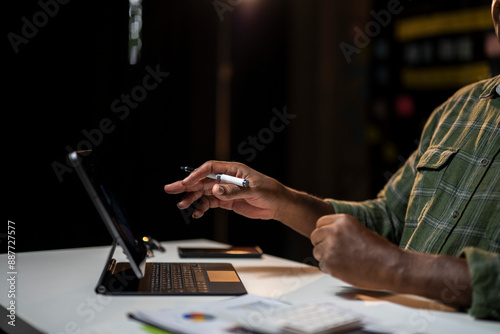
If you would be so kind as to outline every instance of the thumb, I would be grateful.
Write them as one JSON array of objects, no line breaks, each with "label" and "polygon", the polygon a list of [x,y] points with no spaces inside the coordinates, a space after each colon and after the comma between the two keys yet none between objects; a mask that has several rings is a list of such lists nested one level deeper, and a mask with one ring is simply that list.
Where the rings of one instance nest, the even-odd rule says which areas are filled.
[{"label": "thumb", "polygon": [[214,196],[220,199],[227,200],[241,198],[245,197],[245,193],[248,193],[244,190],[249,190],[246,188],[239,187],[235,185],[225,184],[223,185],[219,184],[215,184],[212,189],[212,194],[213,192]]}]

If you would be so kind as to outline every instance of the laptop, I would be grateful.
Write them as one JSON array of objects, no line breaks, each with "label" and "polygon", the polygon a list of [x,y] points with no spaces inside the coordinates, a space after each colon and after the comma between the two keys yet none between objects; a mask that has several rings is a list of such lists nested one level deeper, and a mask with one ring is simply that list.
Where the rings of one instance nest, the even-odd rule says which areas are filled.
[{"label": "laptop", "polygon": [[[111,250],[100,278],[96,287],[96,292],[101,294],[116,295],[239,295],[248,293],[231,263],[206,263],[180,262],[164,263],[147,261],[148,248],[134,230],[131,222],[126,215],[126,211],[121,205],[116,195],[113,191],[100,166],[97,156],[91,151],[73,151],[67,157],[76,170],[78,175],[113,239]],[[118,262],[112,257],[118,243],[128,258],[128,262]]]}]

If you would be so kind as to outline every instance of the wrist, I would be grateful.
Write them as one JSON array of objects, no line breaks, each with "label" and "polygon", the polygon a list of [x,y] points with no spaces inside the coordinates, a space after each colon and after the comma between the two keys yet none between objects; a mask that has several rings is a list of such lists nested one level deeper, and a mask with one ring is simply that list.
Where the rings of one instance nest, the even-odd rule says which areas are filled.
[{"label": "wrist", "polygon": [[282,200],[277,206],[275,217],[275,219],[297,231],[307,237],[309,237],[312,232],[316,227],[316,223],[319,218],[323,216],[335,213],[332,205],[325,201],[312,195],[283,186],[282,191]]},{"label": "wrist", "polygon": [[409,268],[411,268],[411,253],[404,250],[393,244],[390,244],[389,247],[384,247],[382,251],[374,249],[373,252],[377,253],[377,257],[381,260],[376,263],[375,272],[378,272],[378,275],[374,275],[373,280],[370,282],[374,285],[369,288],[404,293],[408,284],[407,277]]},{"label": "wrist", "polygon": [[393,265],[392,272],[394,273],[388,281],[390,282],[389,286],[389,290],[396,292],[403,293],[412,293],[407,289],[412,286],[411,280],[415,279],[412,272],[415,267],[415,254],[411,252],[401,249],[398,247],[396,255],[396,260],[391,264]]},{"label": "wrist", "polygon": [[275,198],[278,198],[276,205],[276,208],[273,219],[281,222],[286,224],[291,211],[293,210],[293,204],[296,200],[296,196],[294,190],[280,183],[279,184],[279,188],[277,191],[278,196]]},{"label": "wrist", "polygon": [[425,254],[401,250],[403,255],[401,265],[402,270],[399,274],[392,291],[400,293],[406,293],[418,295],[439,301],[445,304],[464,306],[470,306],[472,298],[472,291],[470,274],[465,260],[445,255],[437,255]]}]

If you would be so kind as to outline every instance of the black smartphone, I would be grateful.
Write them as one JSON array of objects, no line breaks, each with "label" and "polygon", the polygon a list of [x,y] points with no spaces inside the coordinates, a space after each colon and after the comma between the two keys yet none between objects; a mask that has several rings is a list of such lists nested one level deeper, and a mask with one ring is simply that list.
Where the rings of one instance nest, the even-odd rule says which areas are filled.
[{"label": "black smartphone", "polygon": [[182,247],[178,247],[178,253],[181,258],[261,258],[263,253],[263,252],[259,246],[255,246],[251,247],[239,247],[217,248],[200,248]]}]

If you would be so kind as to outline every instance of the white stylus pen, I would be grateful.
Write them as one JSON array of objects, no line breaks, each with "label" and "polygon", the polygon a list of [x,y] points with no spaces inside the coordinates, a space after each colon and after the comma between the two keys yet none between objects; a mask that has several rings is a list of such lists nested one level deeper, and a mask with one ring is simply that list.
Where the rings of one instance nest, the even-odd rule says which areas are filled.
[{"label": "white stylus pen", "polygon": [[[245,179],[239,178],[232,176],[224,174],[210,174],[206,176],[206,177],[220,181],[222,181],[237,185],[243,187],[249,187],[249,181]],[[192,172],[196,169],[190,167],[184,166],[186,167],[181,167],[181,170],[183,170],[187,172]]]}]

